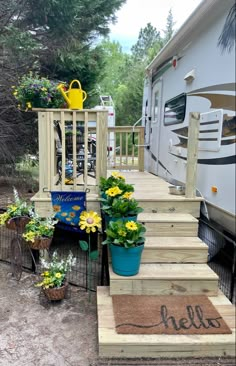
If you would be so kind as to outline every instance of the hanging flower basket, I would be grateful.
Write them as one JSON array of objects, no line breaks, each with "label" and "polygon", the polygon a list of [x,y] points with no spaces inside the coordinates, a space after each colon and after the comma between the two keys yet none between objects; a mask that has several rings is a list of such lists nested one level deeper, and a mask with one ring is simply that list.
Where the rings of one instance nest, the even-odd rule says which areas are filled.
[{"label": "hanging flower basket", "polygon": [[65,297],[66,292],[68,287],[68,283],[66,282],[64,285],[58,288],[57,287],[53,288],[43,289],[43,291],[48,300],[52,301],[56,301],[64,299]]},{"label": "hanging flower basket", "polygon": [[25,226],[29,223],[30,219],[28,216],[20,216],[12,218],[10,220],[6,221],[5,225],[7,229],[14,230],[24,231]]},{"label": "hanging flower basket", "polygon": [[28,243],[31,248],[32,249],[36,250],[40,250],[49,249],[50,246],[52,241],[52,238],[44,237],[40,237],[42,238],[35,238],[34,242],[30,241]]}]

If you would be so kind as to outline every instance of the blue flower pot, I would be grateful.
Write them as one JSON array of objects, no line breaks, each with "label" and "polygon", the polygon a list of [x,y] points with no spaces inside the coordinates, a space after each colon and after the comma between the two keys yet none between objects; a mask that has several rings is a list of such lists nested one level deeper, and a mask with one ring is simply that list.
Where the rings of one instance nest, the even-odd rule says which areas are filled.
[{"label": "blue flower pot", "polygon": [[144,246],[144,244],[141,245],[136,247],[130,248],[125,248],[117,245],[111,244],[110,245],[111,259],[113,272],[119,275],[124,276],[132,276],[136,275],[139,271],[141,261],[141,257]]}]

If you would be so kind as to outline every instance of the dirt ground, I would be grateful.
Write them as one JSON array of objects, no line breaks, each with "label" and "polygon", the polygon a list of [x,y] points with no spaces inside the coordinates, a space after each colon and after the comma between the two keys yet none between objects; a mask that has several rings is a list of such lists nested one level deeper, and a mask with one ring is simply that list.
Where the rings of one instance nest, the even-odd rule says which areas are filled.
[{"label": "dirt ground", "polygon": [[21,279],[18,283],[10,274],[10,265],[0,262],[0,366],[106,366],[157,365],[205,365],[235,365],[234,359],[201,359],[175,360],[149,360],[145,359],[127,360],[121,359],[105,360],[99,359],[98,354],[96,301],[96,294],[93,292],[89,303],[88,293],[79,287],[71,286],[66,299],[61,302],[48,302],[38,288],[33,286],[37,279],[34,274],[24,272]]}]

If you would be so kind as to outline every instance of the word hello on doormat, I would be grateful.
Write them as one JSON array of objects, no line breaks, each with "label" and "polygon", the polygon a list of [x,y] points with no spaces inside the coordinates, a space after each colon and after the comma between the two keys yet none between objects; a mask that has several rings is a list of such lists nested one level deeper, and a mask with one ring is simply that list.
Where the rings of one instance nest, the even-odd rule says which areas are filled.
[{"label": "word hello on doormat", "polygon": [[120,295],[116,295],[112,297],[113,299],[113,308],[117,333],[126,334],[228,334],[232,333],[230,329],[210,301],[206,296],[152,296]]}]

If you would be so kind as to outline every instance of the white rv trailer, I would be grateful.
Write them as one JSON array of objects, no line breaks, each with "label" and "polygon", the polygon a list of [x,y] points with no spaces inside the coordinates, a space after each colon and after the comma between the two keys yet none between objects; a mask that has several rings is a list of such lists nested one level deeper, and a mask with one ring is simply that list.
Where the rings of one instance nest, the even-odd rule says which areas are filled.
[{"label": "white rv trailer", "polygon": [[165,179],[173,184],[185,184],[188,135],[189,112],[201,112],[200,122],[197,182],[198,194],[205,198],[210,219],[217,223],[217,227],[235,235],[235,147],[236,138],[235,95],[235,39],[232,49],[222,50],[218,43],[219,38],[222,33],[229,12],[234,10],[235,0],[206,0],[201,3],[178,31],[147,67],[147,75],[144,88],[142,123],[145,127],[145,169]]}]

